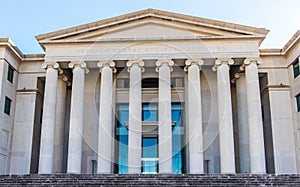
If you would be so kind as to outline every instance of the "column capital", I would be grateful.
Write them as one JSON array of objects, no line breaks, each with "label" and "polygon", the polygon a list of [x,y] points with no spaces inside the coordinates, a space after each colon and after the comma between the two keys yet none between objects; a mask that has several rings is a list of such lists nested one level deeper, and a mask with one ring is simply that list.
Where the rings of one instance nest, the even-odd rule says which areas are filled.
[{"label": "column capital", "polygon": [[129,60],[128,62],[127,60],[126,66],[128,67],[127,71],[130,72],[130,70],[133,66],[137,66],[141,68],[142,72],[144,72],[145,71],[144,66],[144,61],[142,60]]},{"label": "column capital", "polygon": [[106,61],[99,61],[97,64],[97,65],[100,69],[99,72],[101,73],[103,68],[106,67],[112,68],[113,72],[114,73],[118,72],[117,71],[115,67],[115,62],[112,60],[108,60]]},{"label": "column capital", "polygon": [[226,65],[230,65],[229,66],[234,64],[234,60],[230,58],[220,58],[215,60],[215,64],[212,69],[213,71],[217,71],[217,67],[222,65],[222,64]]},{"label": "column capital", "polygon": [[235,81],[241,77],[245,77],[245,73],[239,72],[237,73],[235,73],[233,79],[232,78],[231,83],[233,83],[233,84],[237,82]]},{"label": "column capital", "polygon": [[174,61],[170,59],[160,59],[162,60],[157,60],[156,63],[157,68],[156,66],[156,72],[158,72],[160,67],[163,67],[161,66],[166,65],[170,67],[170,71],[174,70],[173,69],[172,66],[174,65]]},{"label": "column capital", "polygon": [[59,74],[62,74],[63,72],[63,70],[59,67],[59,63],[55,62],[44,62],[42,65],[42,69],[45,70],[49,68],[57,69]]},{"label": "column capital", "polygon": [[87,64],[84,62],[77,61],[73,61],[69,63],[68,66],[70,68],[74,69],[75,67],[79,67],[83,69],[84,69],[86,74],[89,73],[89,69],[87,68]]},{"label": "column capital", "polygon": [[189,67],[193,65],[195,65],[199,66],[199,70],[201,70],[201,66],[205,63],[204,62],[201,58],[200,60],[189,59],[185,61],[185,65],[187,66],[184,67],[184,71],[187,72]]},{"label": "column capital", "polygon": [[60,68],[59,67],[59,64],[56,62],[44,62],[41,67],[43,68],[41,69],[46,69],[50,67],[56,69]]},{"label": "column capital", "polygon": [[261,64],[261,59],[259,58],[246,58],[243,63],[240,67],[240,70],[243,71],[244,71],[246,66],[252,64],[256,64],[257,65]]}]

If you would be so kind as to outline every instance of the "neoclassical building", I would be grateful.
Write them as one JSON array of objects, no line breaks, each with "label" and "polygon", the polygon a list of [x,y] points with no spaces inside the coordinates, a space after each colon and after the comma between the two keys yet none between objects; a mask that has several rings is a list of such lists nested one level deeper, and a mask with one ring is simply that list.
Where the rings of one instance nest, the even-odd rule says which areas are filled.
[{"label": "neoclassical building", "polygon": [[36,38],[45,52],[44,54],[24,54],[7,38],[0,38],[0,174],[57,173],[111,173],[128,174],[151,173],[196,173],[300,173],[300,75],[299,63],[300,47],[300,31],[281,49],[261,49],[260,46],[269,30],[151,9],[136,12],[37,36]]}]

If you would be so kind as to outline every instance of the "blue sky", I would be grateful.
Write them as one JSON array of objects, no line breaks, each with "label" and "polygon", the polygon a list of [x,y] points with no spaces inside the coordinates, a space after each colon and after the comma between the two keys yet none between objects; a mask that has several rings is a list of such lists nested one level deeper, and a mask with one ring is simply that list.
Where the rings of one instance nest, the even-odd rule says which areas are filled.
[{"label": "blue sky", "polygon": [[2,0],[0,3],[1,10],[0,23],[0,37],[11,38],[14,42],[21,50],[24,54],[33,53],[44,53],[35,38],[36,35],[45,33],[95,21],[115,16],[148,8],[152,8],[218,20],[269,29],[270,32],[261,47],[264,48],[282,48],[284,45],[300,27],[300,0],[237,0],[155,0],[112,0],[108,1],[94,0]]}]

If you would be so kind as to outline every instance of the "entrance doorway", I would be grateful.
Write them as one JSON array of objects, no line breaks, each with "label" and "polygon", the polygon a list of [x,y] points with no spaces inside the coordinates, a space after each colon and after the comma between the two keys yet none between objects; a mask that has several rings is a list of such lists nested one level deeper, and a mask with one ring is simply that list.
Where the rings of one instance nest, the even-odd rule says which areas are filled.
[{"label": "entrance doorway", "polygon": [[145,174],[154,174],[158,173],[158,138],[156,137],[143,137],[142,144],[142,173]]}]

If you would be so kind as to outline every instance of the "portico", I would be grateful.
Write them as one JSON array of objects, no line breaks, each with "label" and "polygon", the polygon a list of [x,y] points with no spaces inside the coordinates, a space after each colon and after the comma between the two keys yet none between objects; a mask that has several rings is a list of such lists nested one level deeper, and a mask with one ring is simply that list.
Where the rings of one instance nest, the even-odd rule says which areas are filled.
[{"label": "portico", "polygon": [[[158,160],[154,165],[150,165],[148,169],[152,171],[151,167],[155,167],[156,172],[163,173],[173,173],[174,152],[171,148],[179,150],[186,149],[180,154],[186,154],[187,161],[180,160],[187,169],[181,169],[180,173],[204,173],[204,151],[203,144],[205,140],[203,136],[202,108],[201,95],[201,82],[200,75],[202,67],[206,67],[206,60],[200,59],[175,60],[161,59],[157,60],[126,60],[125,72],[116,67],[117,61],[99,61],[96,70],[100,72],[99,121],[97,161],[98,165],[97,173],[113,173],[116,161],[121,153],[115,147],[124,147],[122,140],[115,137],[121,131],[114,120],[114,116],[122,124],[128,140],[125,144],[127,151],[127,163],[125,173],[142,173],[143,157],[143,137],[157,138],[157,158],[150,158]],[[234,59],[217,59],[214,66],[209,65],[211,73],[217,71],[216,75],[218,98],[218,115],[219,125],[218,129],[220,156],[220,173],[236,173],[233,129],[232,110],[229,67],[234,64]],[[87,71],[89,62],[71,62],[68,66],[73,69],[73,75],[69,140],[68,163],[67,173],[81,173],[83,130],[83,118],[85,114],[83,104],[85,99],[83,91],[85,86],[84,75]],[[256,160],[250,160],[250,173],[266,173],[262,134],[258,138],[258,131],[262,133],[262,126],[258,125],[255,132],[249,131],[249,146],[262,148],[258,149],[251,148],[249,157]],[[245,59],[243,64],[239,65],[241,70],[247,69],[245,76],[249,83],[246,83],[246,87],[259,84],[257,77],[257,59]],[[49,162],[48,169],[40,170],[39,173],[52,173],[53,151],[49,157],[42,157],[44,162],[40,162],[40,168],[45,168]],[[179,103],[187,108],[181,112],[186,114],[186,119],[182,116],[175,116],[172,112],[173,103]],[[150,114],[150,119],[146,119],[142,104],[149,102],[157,106]],[[118,116],[116,107],[125,101],[128,108],[128,117]],[[156,76],[157,85],[148,86],[142,85],[146,71],[151,77]],[[179,141],[174,139],[176,125],[180,120],[181,128],[178,132],[181,137],[179,148],[175,148],[172,140]],[[172,82],[173,65],[175,77],[181,74],[183,83],[185,74],[188,84],[179,86],[180,83]],[[58,72],[54,71],[56,77],[46,73],[46,80],[52,80],[54,86],[58,84]],[[257,111],[261,109],[253,106],[254,101],[246,101],[249,110]],[[54,139],[46,145],[42,135],[41,145],[54,149]],[[123,75],[128,78],[129,86],[118,85],[118,81],[124,80]],[[247,98],[260,98],[257,92],[247,92]],[[49,90],[56,96],[56,89],[45,89],[45,96]],[[56,106],[57,99],[53,99],[52,105]],[[118,73],[120,77],[113,78],[114,73]],[[52,68],[59,65],[56,63],[48,67]],[[249,60],[254,67],[249,69]],[[113,99],[113,90],[116,90],[116,95]],[[261,115],[258,115],[257,120],[261,121]],[[52,127],[53,132],[55,128],[55,123]],[[179,117],[179,121],[173,120]],[[186,91],[182,94],[181,89]],[[44,113],[48,112],[46,107]],[[256,115],[247,113],[254,117]],[[188,166],[187,163],[193,163]],[[252,75],[252,78],[247,77]]]}]

